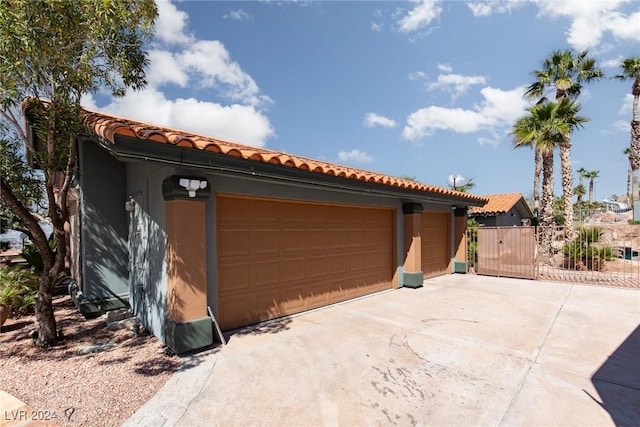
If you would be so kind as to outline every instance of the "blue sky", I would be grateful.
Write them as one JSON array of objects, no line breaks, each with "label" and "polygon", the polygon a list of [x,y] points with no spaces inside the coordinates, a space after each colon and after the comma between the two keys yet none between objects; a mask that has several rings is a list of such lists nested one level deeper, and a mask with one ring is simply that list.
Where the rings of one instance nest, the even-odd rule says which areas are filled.
[{"label": "blue sky", "polygon": [[[84,99],[85,107],[248,145],[254,145],[397,176],[412,176],[424,183],[446,187],[448,174],[461,174],[474,180],[476,195],[512,192],[532,193],[533,153],[531,149],[513,149],[509,132],[530,102],[521,97],[535,70],[555,49],[588,49],[608,76],[617,75],[622,58],[640,55],[640,2],[619,0],[455,1],[401,1],[160,1],[156,33],[149,49],[148,88],[116,100],[100,94]],[[575,168],[601,171],[596,183],[596,199],[625,194],[628,160],[621,152],[629,145],[629,122],[631,118],[631,82],[605,79],[586,86],[581,98],[582,114],[592,119],[573,135],[572,162]],[[560,194],[558,173],[555,186]]]}]

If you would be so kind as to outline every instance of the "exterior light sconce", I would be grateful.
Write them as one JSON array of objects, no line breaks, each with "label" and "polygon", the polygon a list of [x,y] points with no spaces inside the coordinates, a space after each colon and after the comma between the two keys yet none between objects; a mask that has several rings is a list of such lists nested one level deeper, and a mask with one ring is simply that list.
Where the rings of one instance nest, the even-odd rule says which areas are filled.
[{"label": "exterior light sconce", "polygon": [[172,200],[205,200],[209,198],[211,191],[211,186],[207,178],[199,176],[170,175],[164,179],[162,185],[162,192],[165,201]]},{"label": "exterior light sconce", "polygon": [[201,189],[207,188],[207,181],[205,180],[194,179],[184,178],[179,178],[179,185],[184,188],[188,193],[189,197],[192,198],[196,197],[196,192]]},{"label": "exterior light sconce", "polygon": [[135,206],[136,204],[132,196],[129,196],[129,200],[125,202],[125,211],[131,213],[135,211]]},{"label": "exterior light sconce", "polygon": [[134,193],[129,195],[128,197],[128,201],[125,202],[125,211],[129,213],[131,213],[135,212],[136,203],[134,199],[135,195],[141,195],[143,191],[139,190],[141,191],[137,191]]}]

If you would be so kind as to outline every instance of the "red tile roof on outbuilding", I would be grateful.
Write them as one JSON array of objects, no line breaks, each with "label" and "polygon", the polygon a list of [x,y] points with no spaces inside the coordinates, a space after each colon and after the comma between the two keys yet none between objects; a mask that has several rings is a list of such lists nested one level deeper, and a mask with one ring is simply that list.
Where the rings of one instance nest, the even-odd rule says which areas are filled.
[{"label": "red tile roof on outbuilding", "polygon": [[83,111],[85,124],[88,130],[107,141],[115,144],[116,135],[124,136],[182,147],[188,147],[199,150],[241,158],[249,160],[287,166],[303,170],[351,179],[382,184],[391,186],[464,199],[478,203],[486,202],[486,198],[441,187],[424,184],[418,182],[385,175],[378,173],[306,158],[268,149],[248,146],[186,132],[84,109]]},{"label": "red tile roof on outbuilding", "polygon": [[469,210],[472,215],[477,214],[494,215],[507,213],[513,208],[520,199],[524,200],[524,196],[520,193],[507,193],[503,194],[499,194],[483,196],[489,200],[483,207],[473,207]]}]

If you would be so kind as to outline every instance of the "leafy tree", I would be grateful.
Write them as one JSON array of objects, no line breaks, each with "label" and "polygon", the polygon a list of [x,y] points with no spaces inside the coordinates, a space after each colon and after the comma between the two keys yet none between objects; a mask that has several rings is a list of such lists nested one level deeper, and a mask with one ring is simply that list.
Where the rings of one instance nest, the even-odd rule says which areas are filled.
[{"label": "leafy tree", "polygon": [[[17,188],[8,178],[0,181],[0,198],[3,205],[14,213],[29,232],[43,260],[43,271],[40,278],[35,309],[38,326],[38,345],[54,345],[58,339],[52,303],[52,289],[59,274],[63,270],[66,253],[64,225],[68,220],[67,196],[76,166],[76,140],[83,130],[80,102],[83,95],[107,89],[115,96],[122,96],[127,88],[140,89],[146,85],[145,70],[148,59],[143,47],[151,35],[157,10],[154,0],[66,0],[6,0],[0,2],[0,116],[13,127],[20,139],[27,145],[27,154],[42,170],[48,214],[54,228],[55,250],[52,250],[36,219],[31,215],[29,203],[21,197]],[[19,119],[21,109],[29,116],[39,143],[33,147]]]},{"label": "leafy tree", "polygon": [[[42,175],[27,165],[22,142],[12,127],[0,118],[0,179],[5,180],[13,190],[16,197],[38,217],[42,218],[46,211],[46,206],[41,205],[44,195],[42,189]],[[3,221],[3,228],[16,229],[25,233],[31,237],[29,230],[25,228],[18,218],[5,204],[0,201],[0,217]]]},{"label": "leafy tree", "polygon": [[[527,110],[527,114],[517,120],[511,133],[513,135],[515,147],[537,147],[541,154],[543,163],[541,225],[548,227],[552,226],[554,222],[553,159],[554,150],[565,144],[573,130],[581,126],[587,119],[578,115],[581,108],[577,102],[563,98],[557,101],[536,104]],[[550,234],[543,237],[543,246],[550,247]]]},{"label": "leafy tree", "polygon": [[640,191],[638,174],[640,169],[640,120],[638,114],[638,107],[640,99],[640,57],[633,57],[622,60],[621,66],[623,73],[613,77],[621,80],[633,80],[632,88],[631,92],[633,97],[632,112],[630,149],[628,154],[630,165],[632,172],[632,186],[630,204],[640,199]]},{"label": "leafy tree", "polygon": [[[573,100],[577,99],[580,94],[583,84],[604,77],[603,71],[596,66],[596,61],[588,56],[588,50],[583,51],[576,55],[570,50],[554,51],[551,56],[543,61],[542,69],[534,71],[535,81],[528,88],[525,95],[531,98],[538,98],[540,103],[548,102],[546,96],[548,91],[554,91],[556,100],[566,99]],[[573,183],[571,161],[570,157],[571,139],[567,138],[559,147],[560,154],[564,209],[563,215],[568,229],[568,235],[573,235],[573,216],[572,191]]]}]

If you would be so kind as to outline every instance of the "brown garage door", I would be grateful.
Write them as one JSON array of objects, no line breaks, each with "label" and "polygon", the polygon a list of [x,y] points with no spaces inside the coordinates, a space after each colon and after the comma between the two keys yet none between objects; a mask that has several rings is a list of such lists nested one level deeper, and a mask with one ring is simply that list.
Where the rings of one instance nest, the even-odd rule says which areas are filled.
[{"label": "brown garage door", "polygon": [[421,249],[422,259],[422,269],[424,278],[433,277],[450,273],[450,238],[450,212],[423,212],[421,237],[422,245]]},{"label": "brown garage door", "polygon": [[217,220],[218,288],[217,313],[222,329],[230,329],[322,306],[390,288],[393,272],[394,223],[392,210],[290,202],[229,196],[217,196]]}]

